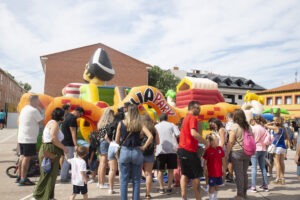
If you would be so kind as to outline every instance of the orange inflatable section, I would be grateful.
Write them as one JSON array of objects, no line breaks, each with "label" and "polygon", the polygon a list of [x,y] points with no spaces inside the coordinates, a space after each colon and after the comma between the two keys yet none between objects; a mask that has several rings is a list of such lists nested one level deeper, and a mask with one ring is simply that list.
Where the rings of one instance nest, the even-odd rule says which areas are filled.
[{"label": "orange inflatable section", "polygon": [[71,111],[80,106],[80,107],[84,108],[85,112],[85,114],[81,117],[86,120],[92,125],[94,130],[98,130],[96,126],[98,121],[103,113],[105,109],[101,108],[90,102],[76,98],[70,97],[58,97],[53,99],[53,100],[48,106],[45,113],[45,123],[47,123],[51,118],[51,114],[54,109],[58,107],[62,107],[65,104],[70,104],[71,106]]},{"label": "orange inflatable section", "polygon": [[20,112],[23,108],[24,107],[29,104],[29,100],[30,96],[34,95],[38,95],[39,97],[40,104],[39,107],[43,110],[45,110],[52,101],[53,99],[54,98],[48,95],[42,94],[25,93],[24,96],[23,94],[18,105],[18,112]]},{"label": "orange inflatable section", "polygon": [[[138,105],[146,104],[152,107],[156,112],[158,116],[162,113],[168,113],[168,121],[169,121],[175,124],[179,122],[180,119],[185,117],[188,111],[187,108],[182,108],[182,109],[170,106],[167,102],[162,93],[157,89],[153,87],[149,86],[142,86],[138,87],[132,88],[130,92],[123,101],[115,105],[110,107],[110,108],[116,112],[118,108],[123,107],[125,102],[129,102]],[[76,98],[68,97],[59,97],[53,98],[47,95],[39,94],[39,98],[41,103],[41,108],[45,110],[45,125],[51,118],[51,114],[54,109],[58,107],[61,107],[65,104],[71,104],[71,111],[79,106],[85,109],[85,114],[81,117],[90,123],[93,129],[97,131],[97,123],[101,117],[105,109],[106,108],[101,108],[90,102]],[[205,105],[201,106],[201,111],[198,117],[198,121],[207,121],[211,118],[218,118],[223,121],[225,121],[225,117],[228,112],[232,112],[236,109],[241,107],[239,106],[233,105],[226,103],[219,103],[214,105]],[[29,98],[32,93],[28,93],[23,95],[19,103],[18,107],[19,113],[23,107],[29,103]],[[88,141],[88,133],[82,134],[84,138]]]}]

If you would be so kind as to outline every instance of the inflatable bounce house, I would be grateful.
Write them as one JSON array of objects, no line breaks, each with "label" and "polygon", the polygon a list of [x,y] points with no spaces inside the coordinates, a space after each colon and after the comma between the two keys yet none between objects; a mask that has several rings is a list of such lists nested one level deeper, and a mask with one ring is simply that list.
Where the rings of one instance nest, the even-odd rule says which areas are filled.
[{"label": "inflatable bounce house", "polygon": [[[217,84],[207,79],[199,79],[187,77],[183,79],[177,88],[177,92],[176,107],[174,99],[176,95],[176,91],[171,91],[166,95],[170,103],[167,102],[163,94],[156,88],[149,86],[142,86],[130,88],[114,86],[106,86],[105,82],[111,80],[114,76],[114,70],[109,59],[109,57],[104,49],[97,49],[85,67],[83,78],[88,84],[76,83],[71,83],[66,85],[62,90],[63,96],[54,98],[43,94],[38,94],[41,103],[40,108],[44,111],[45,124],[50,120],[52,111],[57,107],[61,107],[65,104],[70,104],[72,110],[79,106],[84,108],[85,114],[78,121],[79,129],[78,138],[82,138],[89,143],[88,137],[91,131],[97,129],[97,124],[106,107],[110,107],[115,112],[127,102],[138,105],[140,113],[148,113],[155,121],[161,113],[167,113],[169,121],[176,124],[180,119],[185,117],[187,113],[187,105],[189,101],[194,100],[201,102],[201,111],[198,120],[204,122],[213,117],[225,121],[226,112],[233,112],[233,110],[241,107],[225,103],[223,98],[218,91]],[[21,112],[22,108],[29,103],[30,92],[22,96],[18,106],[18,111]],[[42,139],[40,134],[39,140]]]}]

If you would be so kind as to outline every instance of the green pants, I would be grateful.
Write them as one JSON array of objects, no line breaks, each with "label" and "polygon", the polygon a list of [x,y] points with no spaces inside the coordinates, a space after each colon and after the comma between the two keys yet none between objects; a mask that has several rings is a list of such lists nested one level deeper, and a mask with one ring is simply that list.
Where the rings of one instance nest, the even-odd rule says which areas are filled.
[{"label": "green pants", "polygon": [[36,188],[34,192],[33,197],[37,199],[38,200],[48,200],[54,198],[54,191],[59,168],[59,161],[62,154],[63,156],[63,151],[59,148],[52,144],[47,143],[49,144],[42,144],[39,154],[39,162],[41,166],[42,161],[41,157],[42,157],[44,151],[47,151],[57,155],[57,156],[51,166],[51,172],[46,174],[40,166],[40,171],[41,175]]}]

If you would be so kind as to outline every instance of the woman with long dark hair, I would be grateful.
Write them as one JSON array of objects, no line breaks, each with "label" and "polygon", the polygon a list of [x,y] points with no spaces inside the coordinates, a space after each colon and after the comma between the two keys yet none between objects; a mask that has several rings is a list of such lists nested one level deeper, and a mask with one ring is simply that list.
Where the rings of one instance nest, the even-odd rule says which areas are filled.
[{"label": "woman with long dark hair", "polygon": [[58,173],[59,166],[59,162],[61,155],[66,154],[70,151],[60,142],[64,139],[64,135],[59,128],[59,123],[64,120],[64,111],[60,108],[55,108],[51,115],[52,120],[49,121],[46,125],[43,132],[42,143],[39,153],[39,162],[41,166],[43,156],[44,152],[48,152],[56,156],[54,160],[52,160],[51,167],[51,172],[49,173],[44,172],[40,167],[41,175],[36,188],[33,194],[33,199],[54,199],[54,193],[55,185]]},{"label": "woman with long dark hair", "polygon": [[118,146],[115,141],[116,133],[117,128],[120,121],[124,119],[125,115],[124,112],[122,112],[118,111],[115,116],[114,119],[114,120],[110,125],[109,131],[108,132],[106,136],[106,140],[110,141],[109,142],[108,156],[109,168],[109,176],[108,174],[109,188],[108,193],[110,194],[114,194],[114,181],[116,173],[118,168],[118,164],[117,159],[115,156],[116,151]]},{"label": "woman with long dark hair", "polygon": [[[140,189],[141,173],[143,162],[143,151],[146,149],[153,139],[152,133],[142,124],[140,115],[137,106],[131,103],[128,107],[128,113],[125,118],[125,119],[120,122],[117,128],[116,139],[116,143],[121,145],[119,161],[119,168],[121,173],[120,177],[121,187],[120,185],[121,200],[127,200],[128,185],[129,181],[130,173],[132,177],[133,187],[133,200],[140,200]],[[141,138],[140,136],[141,130],[148,138],[144,145],[141,147]]]},{"label": "woman with long dark hair", "polygon": [[248,182],[247,170],[249,165],[250,157],[244,153],[243,145],[244,137],[244,132],[247,131],[252,135],[252,131],[246,119],[245,113],[240,109],[236,109],[233,113],[233,119],[234,123],[229,129],[229,141],[228,141],[226,157],[228,158],[228,157],[231,151],[232,152],[231,157],[232,162],[234,171],[236,175],[237,195],[237,200],[241,200],[247,196]]},{"label": "woman with long dark hair", "polygon": [[[153,140],[151,144],[151,149],[147,149],[149,150],[143,152],[144,159],[143,161],[143,165],[144,173],[146,180],[146,199],[151,199],[150,190],[151,192],[152,180],[152,174],[154,159],[154,152],[157,144],[158,145],[160,143],[159,138],[157,131],[154,126],[152,120],[148,114],[145,114],[141,116],[142,124],[151,132],[153,136]],[[147,140],[147,136],[144,134],[146,133],[141,132],[142,140],[146,142]]]}]

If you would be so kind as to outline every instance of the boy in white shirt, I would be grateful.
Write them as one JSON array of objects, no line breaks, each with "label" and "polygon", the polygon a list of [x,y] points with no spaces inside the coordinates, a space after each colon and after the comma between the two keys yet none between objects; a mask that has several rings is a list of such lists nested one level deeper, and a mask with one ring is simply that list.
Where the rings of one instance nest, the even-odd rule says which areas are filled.
[{"label": "boy in white shirt", "polygon": [[88,178],[86,174],[87,169],[85,160],[83,159],[87,154],[87,150],[84,146],[80,146],[77,150],[76,152],[77,156],[73,157],[75,158],[68,159],[68,157],[65,158],[70,165],[71,163],[72,169],[72,175],[73,193],[70,197],[70,200],[74,200],[76,196],[76,195],[81,193],[83,196],[84,200],[87,200],[88,198],[88,193],[87,186]]}]

